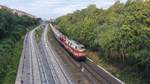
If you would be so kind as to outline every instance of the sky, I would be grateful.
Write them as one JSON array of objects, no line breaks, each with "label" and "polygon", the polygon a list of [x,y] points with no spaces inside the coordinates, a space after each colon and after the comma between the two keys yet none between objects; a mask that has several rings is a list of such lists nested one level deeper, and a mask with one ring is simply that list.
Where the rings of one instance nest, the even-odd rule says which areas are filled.
[{"label": "sky", "polygon": [[[2,5],[12,8],[21,10],[36,16],[39,17],[44,18],[42,19],[56,18],[60,16],[64,15],[68,13],[71,13],[77,10],[80,10],[85,8],[91,4],[95,4],[97,7],[98,8],[104,8],[104,9],[108,8],[118,0],[0,0],[0,5]],[[119,0],[122,2],[126,2],[126,0]]]}]

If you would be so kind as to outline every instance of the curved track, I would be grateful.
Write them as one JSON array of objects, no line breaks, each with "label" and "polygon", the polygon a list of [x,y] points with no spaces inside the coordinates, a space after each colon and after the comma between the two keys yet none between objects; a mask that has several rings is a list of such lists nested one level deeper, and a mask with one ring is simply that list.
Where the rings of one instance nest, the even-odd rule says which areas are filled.
[{"label": "curved track", "polygon": [[41,53],[43,54],[43,58],[45,58],[45,64],[49,65],[46,67],[52,70],[52,74],[53,78],[54,79],[56,84],[72,84],[71,80],[69,76],[64,70],[63,66],[60,64],[59,59],[55,56],[57,55],[53,50],[50,45],[47,39],[48,39],[47,36],[48,29],[48,25],[46,25],[44,31],[42,35],[41,42],[39,46],[40,46]]},{"label": "curved track", "polygon": [[[68,64],[72,64],[76,66],[76,69],[78,69],[81,71],[77,72],[79,74],[78,77],[80,77],[78,81],[75,83],[86,84],[125,84],[119,80],[104,70],[103,68],[99,67],[95,64],[89,59],[83,62],[79,62],[75,60],[69,55],[67,53],[56,41],[54,42],[50,41],[47,36],[49,29],[48,24],[43,24],[45,25],[44,28],[41,26],[39,26],[27,33],[24,40],[24,45],[21,57],[16,80],[15,84],[72,84],[74,83],[72,79],[72,78],[64,65],[65,65],[63,61],[68,62]],[[40,43],[37,43],[35,37],[36,32],[34,31],[40,28],[43,28],[43,31]],[[49,38],[54,40],[54,37],[51,31],[51,38]],[[83,83],[81,83],[82,79],[84,79],[88,81]]]},{"label": "curved track", "polygon": [[[58,59],[55,58],[55,53],[53,53],[53,50],[51,50],[47,41],[47,29],[46,31],[43,27],[44,30],[40,44],[39,46],[37,42],[36,43],[35,34],[36,32],[34,31],[41,27],[42,26],[39,26],[37,27],[26,34],[24,41],[24,45],[22,53],[20,60],[20,62],[16,79],[15,84],[72,84],[72,82],[68,75],[63,70],[63,68],[59,63]],[[54,58],[56,59],[53,59]]]}]

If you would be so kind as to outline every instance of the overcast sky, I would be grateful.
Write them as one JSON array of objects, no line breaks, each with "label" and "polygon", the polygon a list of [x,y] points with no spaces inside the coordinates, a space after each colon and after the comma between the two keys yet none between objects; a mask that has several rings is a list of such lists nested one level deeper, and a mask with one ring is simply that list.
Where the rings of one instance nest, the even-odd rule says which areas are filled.
[{"label": "overcast sky", "polygon": [[[0,0],[0,5],[5,5],[5,6],[17,9],[22,10],[26,12],[30,13],[36,16],[46,19],[50,18],[54,18],[67,14],[67,13],[71,13],[76,10],[79,9],[79,10],[85,8],[89,5],[92,4],[97,4],[95,5],[99,8],[107,8],[109,7],[117,1],[118,0]],[[127,0],[120,0],[121,2],[125,2]]]}]

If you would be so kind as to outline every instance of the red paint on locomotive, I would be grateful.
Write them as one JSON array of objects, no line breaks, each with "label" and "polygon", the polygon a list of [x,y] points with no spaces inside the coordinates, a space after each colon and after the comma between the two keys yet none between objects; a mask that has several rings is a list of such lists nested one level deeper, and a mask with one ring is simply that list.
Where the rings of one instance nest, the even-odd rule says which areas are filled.
[{"label": "red paint on locomotive", "polygon": [[71,40],[69,39],[55,28],[54,28],[52,24],[50,24],[50,26],[56,38],[71,54],[73,54],[74,57],[79,60],[83,60],[87,57],[84,56],[86,55],[85,52],[86,50],[83,45],[76,42],[77,41]]}]

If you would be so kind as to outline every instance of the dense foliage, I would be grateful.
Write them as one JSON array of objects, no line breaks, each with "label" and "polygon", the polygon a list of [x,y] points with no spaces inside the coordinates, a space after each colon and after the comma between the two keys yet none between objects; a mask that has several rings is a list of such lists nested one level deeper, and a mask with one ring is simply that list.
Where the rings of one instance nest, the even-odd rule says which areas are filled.
[{"label": "dense foliage", "polygon": [[120,63],[129,65],[133,67],[133,71],[138,72],[144,77],[150,77],[150,1],[134,0],[130,0],[125,3],[126,4],[121,3],[118,1],[108,9],[97,9],[95,5],[91,5],[87,8],[82,10],[79,10],[71,14],[70,14],[57,18],[55,22],[60,30],[62,32],[71,38],[80,42],[84,44],[87,48],[98,51],[103,51],[100,53],[103,53],[106,59],[108,59],[114,62],[118,62]]},{"label": "dense foliage", "polygon": [[34,26],[39,24],[38,20],[32,18],[27,16],[19,16],[5,9],[0,9],[0,84],[4,84],[2,83],[9,84],[13,84],[16,76],[17,67],[19,62],[19,58],[21,54],[23,37],[27,31],[31,29]]}]

